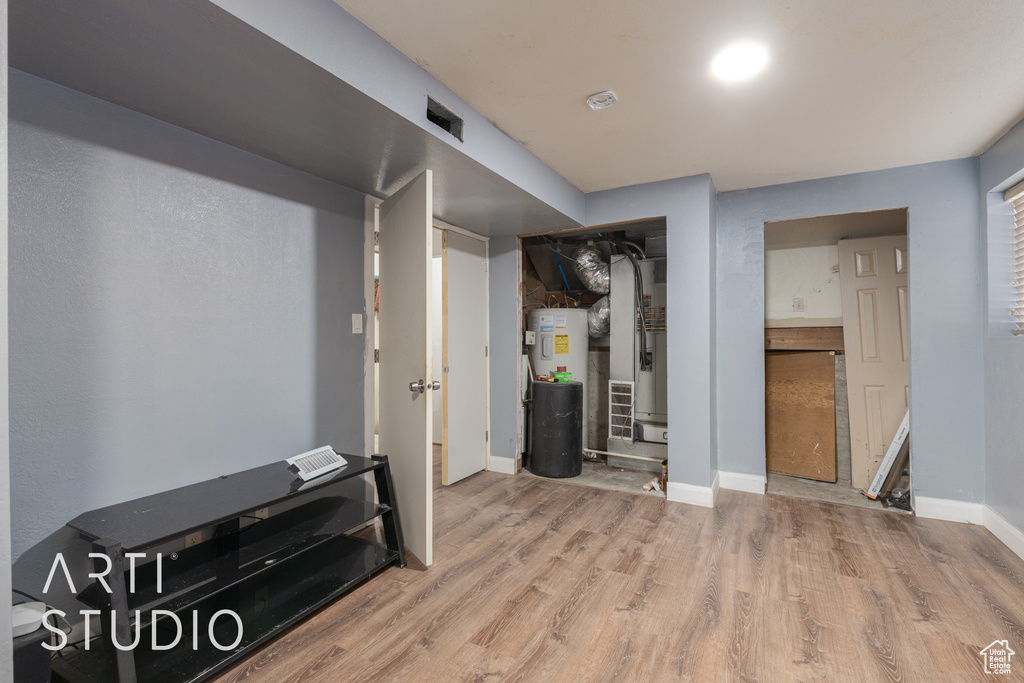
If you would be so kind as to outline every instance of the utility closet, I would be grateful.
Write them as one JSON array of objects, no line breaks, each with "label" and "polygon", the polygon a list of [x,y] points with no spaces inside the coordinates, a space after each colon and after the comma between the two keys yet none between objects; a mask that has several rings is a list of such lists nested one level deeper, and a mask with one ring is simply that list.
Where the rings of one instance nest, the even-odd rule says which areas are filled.
[{"label": "utility closet", "polygon": [[[664,217],[522,237],[521,287],[523,344],[521,371],[521,448],[526,466],[533,473],[549,451],[571,451],[571,456],[625,469],[661,471],[667,456],[668,427],[667,408],[666,230]],[[549,378],[565,379],[565,373],[581,385],[580,419],[577,424],[570,406],[560,399],[553,404],[547,400]]]}]

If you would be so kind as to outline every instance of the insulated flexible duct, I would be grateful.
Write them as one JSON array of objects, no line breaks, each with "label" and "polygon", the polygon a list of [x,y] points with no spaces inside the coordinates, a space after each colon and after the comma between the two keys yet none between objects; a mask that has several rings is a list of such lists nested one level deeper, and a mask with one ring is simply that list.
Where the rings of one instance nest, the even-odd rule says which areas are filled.
[{"label": "insulated flexible duct", "polygon": [[588,332],[590,337],[597,338],[610,333],[610,309],[608,296],[604,296],[595,303],[588,311]]},{"label": "insulated flexible duct", "polygon": [[599,252],[593,246],[584,246],[577,249],[574,254],[574,269],[576,274],[589,291],[599,294],[608,294],[610,290],[610,264],[604,263]]}]

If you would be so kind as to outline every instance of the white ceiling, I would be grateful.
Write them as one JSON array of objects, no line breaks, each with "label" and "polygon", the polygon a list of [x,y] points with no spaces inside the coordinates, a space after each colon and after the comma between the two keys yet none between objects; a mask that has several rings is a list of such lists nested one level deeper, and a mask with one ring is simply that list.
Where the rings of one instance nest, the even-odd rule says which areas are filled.
[{"label": "white ceiling", "polygon": [[[515,2],[480,0],[335,0],[584,192],[709,172],[721,191],[978,155],[1024,115],[1024,3],[1020,0],[765,0],[526,0]],[[709,77],[709,63],[719,48],[740,39],[763,41],[770,49],[769,68],[752,82],[724,85]],[[620,100],[616,106],[595,113],[585,105],[586,96],[610,88]]]}]

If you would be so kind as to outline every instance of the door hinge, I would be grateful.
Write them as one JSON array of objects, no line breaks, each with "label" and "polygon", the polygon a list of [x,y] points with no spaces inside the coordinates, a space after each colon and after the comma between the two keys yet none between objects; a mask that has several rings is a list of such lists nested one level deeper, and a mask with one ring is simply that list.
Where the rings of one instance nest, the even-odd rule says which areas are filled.
[{"label": "door hinge", "polygon": [[485,442],[489,441],[489,431],[485,431]]},{"label": "door hinge", "polygon": [[489,347],[485,345],[485,357],[488,357],[489,351]]},{"label": "door hinge", "polygon": [[374,363],[379,363],[379,349],[374,348]]}]

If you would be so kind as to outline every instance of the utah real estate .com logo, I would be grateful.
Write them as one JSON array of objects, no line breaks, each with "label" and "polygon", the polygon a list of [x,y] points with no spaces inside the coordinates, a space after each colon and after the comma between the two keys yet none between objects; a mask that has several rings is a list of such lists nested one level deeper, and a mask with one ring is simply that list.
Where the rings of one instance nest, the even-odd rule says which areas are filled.
[{"label": "utah real estate .com logo", "polygon": [[992,643],[979,652],[984,659],[984,672],[987,674],[998,674],[1009,675],[1011,672],[1011,663],[1010,658],[1016,653],[1011,649],[1007,640],[997,640]]}]

